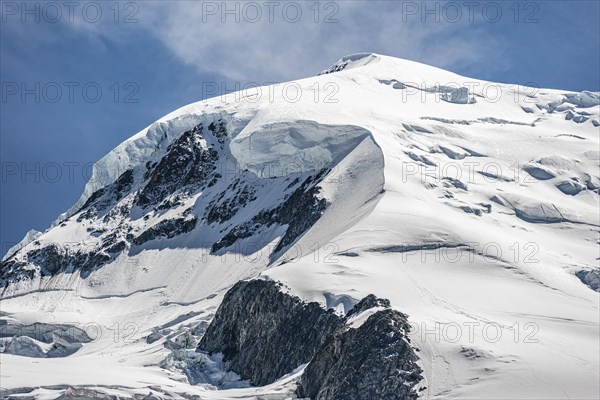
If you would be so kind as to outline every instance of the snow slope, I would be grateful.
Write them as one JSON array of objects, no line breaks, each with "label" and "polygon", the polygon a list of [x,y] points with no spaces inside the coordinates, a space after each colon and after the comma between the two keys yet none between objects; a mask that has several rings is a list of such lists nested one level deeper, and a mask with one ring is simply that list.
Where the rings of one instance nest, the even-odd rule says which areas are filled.
[{"label": "snow slope", "polygon": [[575,274],[599,269],[600,106],[598,93],[576,93],[485,82],[410,61],[372,54],[346,56],[319,76],[194,103],[173,112],[119,145],[95,165],[92,177],[78,202],[41,235],[29,235],[15,254],[6,256],[0,268],[3,284],[0,318],[8,324],[66,324],[84,328],[93,340],[68,357],[34,358],[2,352],[1,388],[8,394],[21,390],[40,398],[56,398],[70,386],[121,395],[154,393],[165,397],[240,398],[290,398],[301,369],[269,386],[254,389],[223,370],[220,359],[203,359],[201,371],[192,374],[179,364],[199,355],[192,350],[227,289],[240,279],[258,277],[283,281],[295,295],[344,312],[370,292],[389,299],[394,307],[409,315],[426,380],[423,398],[599,398],[599,295]]}]

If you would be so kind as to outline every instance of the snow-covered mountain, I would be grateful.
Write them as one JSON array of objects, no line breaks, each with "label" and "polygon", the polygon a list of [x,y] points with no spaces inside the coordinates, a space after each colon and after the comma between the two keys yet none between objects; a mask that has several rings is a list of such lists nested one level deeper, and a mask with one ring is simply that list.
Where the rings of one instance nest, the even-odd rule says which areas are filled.
[{"label": "snow-covered mountain", "polygon": [[281,282],[285,292],[318,303],[342,316],[369,293],[390,300],[392,309],[406,313],[423,378],[415,389],[421,398],[599,398],[600,174],[600,95],[499,84],[464,77],[431,66],[374,54],[346,56],[318,76],[206,100],[180,108],[128,139],[96,163],[92,177],[79,201],[42,234],[32,232],[0,263],[1,305],[1,387],[5,396],[109,395],[217,399],[248,398],[291,399],[307,364],[261,387],[240,378],[220,356],[195,350],[227,291],[240,280],[256,278]]}]

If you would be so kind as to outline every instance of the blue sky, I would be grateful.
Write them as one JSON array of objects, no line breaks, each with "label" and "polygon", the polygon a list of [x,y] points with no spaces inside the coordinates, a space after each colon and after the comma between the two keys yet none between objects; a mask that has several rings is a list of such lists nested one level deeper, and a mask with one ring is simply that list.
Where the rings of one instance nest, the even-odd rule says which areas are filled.
[{"label": "blue sky", "polygon": [[211,81],[230,89],[239,84],[278,82],[314,75],[344,55],[359,52],[374,52],[423,62],[476,78],[577,91],[585,90],[600,91],[600,2],[594,1],[477,2],[470,9],[461,2],[344,1],[302,2],[227,2],[165,2],[153,1],[76,3],[71,9],[62,2],[2,2],[0,26],[0,75],[3,90],[0,105],[0,152],[2,167],[0,205],[2,254],[31,228],[42,230],[77,200],[89,175],[91,164],[130,136],[172,110],[205,97],[203,86]]}]

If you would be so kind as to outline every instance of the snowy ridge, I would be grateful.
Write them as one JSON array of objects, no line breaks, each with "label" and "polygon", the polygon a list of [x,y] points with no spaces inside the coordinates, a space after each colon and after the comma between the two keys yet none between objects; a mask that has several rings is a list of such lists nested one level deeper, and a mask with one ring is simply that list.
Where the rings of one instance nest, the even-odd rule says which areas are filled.
[{"label": "snowy ridge", "polygon": [[[112,183],[124,172],[144,164],[162,153],[170,143],[184,132],[202,123],[208,123],[215,119],[215,115],[206,115],[184,114],[175,112],[159,120],[122,143],[94,164],[91,177],[85,188],[83,193],[75,205],[57,219],[51,226],[55,226],[78,211],[93,193],[99,189]],[[235,132],[232,120],[228,130]]]},{"label": "snowy ridge", "polygon": [[[125,170],[141,165],[150,159],[179,135],[203,120],[203,114],[200,110],[224,100],[214,99],[185,106],[165,116],[125,141],[101,159],[93,166],[92,175],[82,195],[75,205],[57,219],[53,226],[69,216],[81,206],[93,192],[113,182]],[[372,77],[395,75],[401,73],[403,81],[423,84],[424,87],[432,88],[437,84],[457,84],[466,80],[472,84],[483,83],[475,86],[479,96],[483,96],[482,92],[485,82],[472,79],[468,79],[438,68],[406,60],[401,60],[370,53],[357,53],[342,58],[326,71],[361,68],[373,63],[378,64],[383,61],[383,65],[378,65]],[[558,91],[545,90],[537,96],[546,109],[554,109],[558,106],[567,103],[561,110],[568,110],[576,106],[598,110],[599,94],[586,91],[579,93],[562,92],[558,97]],[[248,122],[252,117],[239,121],[228,128],[232,131]],[[237,97],[236,93],[228,95],[229,99]],[[528,88],[521,88],[527,93]],[[399,82],[393,79],[389,82]],[[346,67],[340,69],[341,64]],[[208,116],[204,120],[212,118]]]},{"label": "snowy ridge", "polygon": [[322,71],[319,75],[321,75],[336,72],[347,69],[359,68],[367,65],[372,62],[378,62],[382,59],[379,55],[372,53],[357,53],[343,57],[339,60],[331,67],[327,69]]},{"label": "snowy ridge", "polygon": [[43,233],[33,229],[29,230],[21,241],[9,249],[2,259],[3,261],[9,258],[14,254],[32,242],[40,236]]}]

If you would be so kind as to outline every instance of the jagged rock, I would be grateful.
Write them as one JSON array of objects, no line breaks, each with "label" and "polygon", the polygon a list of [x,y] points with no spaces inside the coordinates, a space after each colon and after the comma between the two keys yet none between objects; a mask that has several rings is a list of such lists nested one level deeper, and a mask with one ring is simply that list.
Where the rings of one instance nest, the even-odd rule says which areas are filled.
[{"label": "jagged rock", "polygon": [[134,182],[133,170],[128,170],[120,175],[118,179],[113,183],[104,188],[102,188],[92,194],[83,206],[78,211],[80,214],[77,220],[80,222],[84,219],[94,218],[98,212],[104,211],[127,195],[131,189]]},{"label": "jagged rock", "polygon": [[112,258],[107,254],[104,251],[98,250],[96,251],[92,251],[88,253],[78,252],[75,255],[73,259],[72,264],[75,270],[79,270],[85,277],[91,271],[95,269],[100,267],[110,261]]},{"label": "jagged rock", "polygon": [[318,197],[320,190],[318,184],[327,171],[323,170],[315,177],[310,176],[279,206],[267,211],[263,210],[246,223],[234,227],[223,237],[212,246],[211,251],[214,253],[233,244],[238,240],[251,236],[263,226],[269,227],[275,224],[288,226],[285,234],[273,252],[276,253],[294,241],[312,226],[321,216],[327,206],[327,200]]},{"label": "jagged rock", "polygon": [[199,345],[199,349],[211,353],[222,353],[230,369],[240,375],[244,379],[249,379],[253,385],[264,385],[272,382],[310,360],[333,331],[342,325],[342,319],[332,312],[322,309],[318,303],[304,303],[300,299],[281,292],[278,284],[270,281],[255,280],[238,282],[233,288],[228,291],[211,324]]},{"label": "jagged rock", "polygon": [[28,275],[30,280],[35,274],[35,270],[23,270],[27,265],[33,265],[38,267],[40,276],[52,276],[66,270],[70,267],[84,274],[110,261],[111,257],[100,248],[86,252],[78,249],[76,252],[71,252],[56,245],[52,244],[40,248],[36,248],[26,253],[26,262],[12,259],[0,264],[1,276],[2,280],[7,282],[20,280],[22,275]]},{"label": "jagged rock", "polygon": [[[53,245],[49,245],[43,248],[34,250],[27,254],[29,264],[35,265],[39,267],[41,276],[52,276],[69,269],[78,270],[83,276],[110,261],[111,257],[99,248],[88,252],[83,248],[74,252]],[[31,257],[33,253],[36,257]]]},{"label": "jagged rock", "polygon": [[216,125],[213,121],[209,124],[208,129],[219,142],[219,143],[223,144],[225,143],[225,139],[227,136],[227,130],[225,125],[222,120],[219,120],[217,124]]},{"label": "jagged rock", "polygon": [[[32,242],[29,248],[20,252],[20,257],[0,262],[0,285],[5,287],[11,282],[27,281],[37,276],[48,277],[67,271],[80,273],[83,277],[117,259],[126,250],[158,238],[171,238],[191,231],[201,224],[203,228],[218,223],[222,224],[216,237],[211,235],[213,253],[226,249],[241,239],[253,236],[257,238],[266,231],[270,236],[275,226],[284,226],[286,230],[271,256],[275,256],[305,233],[322,215],[328,203],[320,194],[320,184],[324,176],[330,171],[327,167],[310,175],[304,172],[290,175],[288,180],[258,177],[248,170],[241,171],[235,179],[223,179],[218,172],[218,162],[232,161],[229,154],[227,125],[221,118],[211,122],[205,122],[183,133],[161,152],[160,156],[125,171],[114,182],[94,191],[74,215],[78,222],[84,224],[88,236],[79,244],[71,243],[67,246],[49,241],[38,243]],[[154,224],[149,221],[164,215],[163,211],[185,206],[192,195],[207,192],[198,207],[192,206],[175,216]],[[279,200],[262,209],[255,209],[253,204],[266,187],[275,188],[272,192]],[[229,183],[225,190],[213,191],[205,189],[221,181]],[[197,215],[194,210],[206,209],[204,215]],[[132,249],[134,254],[144,249]],[[235,218],[235,223],[225,224]]]},{"label": "jagged rock", "polygon": [[328,69],[321,71],[318,75],[318,76],[332,73],[341,71],[345,69],[351,60],[341,60],[333,66]]},{"label": "jagged rock", "polygon": [[41,267],[42,267],[42,275],[51,275],[56,273],[64,267],[65,259],[64,255],[56,245],[49,245],[42,248],[33,250],[28,253],[27,256],[28,261]]},{"label": "jagged rock", "polygon": [[418,359],[410,344],[407,334],[410,329],[406,315],[391,309],[386,309],[377,312],[369,317],[362,325],[355,329],[351,328],[339,329],[324,345],[307,366],[301,378],[297,392],[300,397],[308,397],[313,400],[357,400],[366,399],[393,400],[416,399],[417,394],[413,387],[422,379],[421,368],[415,363]]},{"label": "jagged rock", "polygon": [[194,229],[197,223],[197,217],[191,218],[178,218],[165,220],[148,229],[138,236],[133,238],[132,242],[137,245],[140,245],[148,241],[158,238],[172,238],[178,235],[189,232]]},{"label": "jagged rock", "polygon": [[362,312],[375,307],[383,307],[387,308],[391,307],[390,301],[387,299],[383,299],[379,298],[372,294],[370,294],[364,298],[360,301],[347,313],[346,318],[348,318],[354,315],[360,314]]},{"label": "jagged rock", "polygon": [[[417,357],[406,334],[410,329],[406,315],[391,309],[389,300],[369,295],[356,304],[348,313],[347,317],[336,316],[331,310],[325,311],[316,303],[305,303],[297,298],[282,292],[280,284],[269,281],[256,280],[238,282],[226,295],[197,349],[211,353],[223,353],[227,367],[255,385],[269,384],[303,364],[308,363],[298,390],[298,396],[314,399],[416,399],[416,392],[412,389],[421,379],[421,369],[416,365]],[[385,308],[371,315],[359,326],[354,325],[360,314],[375,307]],[[345,324],[351,316],[352,326]]]},{"label": "jagged rock", "polygon": [[113,244],[106,248],[106,251],[111,254],[119,253],[125,249],[127,245],[125,241],[121,240]]},{"label": "jagged rock", "polygon": [[600,269],[596,269],[592,270],[585,270],[577,271],[575,275],[580,279],[582,283],[583,283],[595,291],[600,292]]},{"label": "jagged rock", "polygon": [[[321,216],[327,206],[327,202],[324,198],[319,198],[320,189],[316,184],[308,189],[304,189],[310,184],[311,176],[298,189],[291,194],[288,198],[269,218],[277,222],[282,225],[288,225],[286,232],[274,251],[277,252],[293,242],[313,225]],[[327,171],[323,171],[314,179],[318,182]]]},{"label": "jagged rock", "polygon": [[168,147],[167,153],[158,164],[148,165],[149,169],[143,177],[149,181],[137,196],[136,204],[144,208],[161,203],[166,197],[178,191],[193,188],[195,189],[207,183],[210,176],[217,169],[216,162],[219,157],[218,153],[212,146],[208,145],[201,134],[203,129],[201,124],[193,129],[184,133]]},{"label": "jagged rock", "polygon": [[27,281],[32,280],[36,274],[36,271],[33,269],[27,269],[27,263],[23,262],[12,257],[5,261],[0,261],[0,287],[6,287],[10,282],[14,282]]},{"label": "jagged rock", "polygon": [[[209,225],[215,222],[222,223],[229,220],[237,213],[239,209],[244,207],[249,203],[256,200],[255,191],[251,188],[244,185],[243,189],[239,188],[234,196],[223,200],[225,196],[226,192],[223,192],[210,203],[206,215],[206,220]],[[239,184],[239,180],[236,180],[227,190],[235,190],[237,185]]]}]

